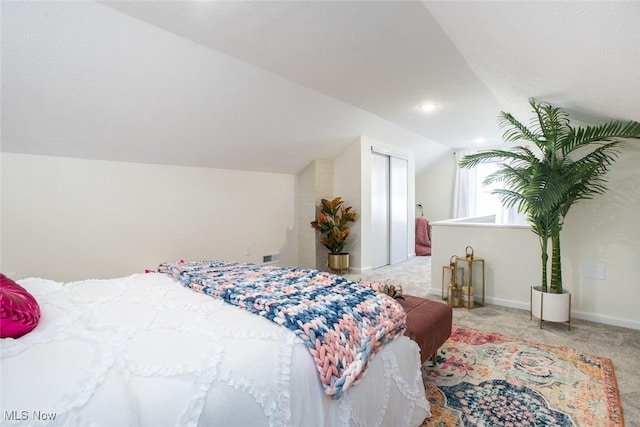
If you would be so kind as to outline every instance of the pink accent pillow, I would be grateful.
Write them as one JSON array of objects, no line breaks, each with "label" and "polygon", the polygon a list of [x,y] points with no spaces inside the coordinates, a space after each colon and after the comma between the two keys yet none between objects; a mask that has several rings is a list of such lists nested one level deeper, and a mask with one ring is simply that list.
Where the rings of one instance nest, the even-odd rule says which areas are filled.
[{"label": "pink accent pillow", "polygon": [[40,308],[34,297],[22,287],[0,272],[0,338],[18,338],[28,333],[36,327],[40,318]]}]

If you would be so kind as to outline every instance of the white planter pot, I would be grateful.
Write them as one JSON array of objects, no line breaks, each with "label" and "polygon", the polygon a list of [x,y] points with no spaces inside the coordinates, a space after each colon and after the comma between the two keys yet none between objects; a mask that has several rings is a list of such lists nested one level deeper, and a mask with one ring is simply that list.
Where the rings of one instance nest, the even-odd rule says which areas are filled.
[{"label": "white planter pot", "polygon": [[543,292],[541,286],[531,287],[530,314],[530,318],[534,317],[540,320],[540,327],[542,328],[542,321],[560,322],[564,322],[568,324],[570,331],[571,293],[564,289],[562,294]]}]

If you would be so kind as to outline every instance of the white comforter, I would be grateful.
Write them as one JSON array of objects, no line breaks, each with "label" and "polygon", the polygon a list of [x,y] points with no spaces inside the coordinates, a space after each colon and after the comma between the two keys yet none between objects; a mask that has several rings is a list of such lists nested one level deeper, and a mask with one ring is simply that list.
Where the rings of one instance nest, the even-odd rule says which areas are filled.
[{"label": "white comforter", "polygon": [[18,282],[35,296],[41,307],[43,317],[35,330],[19,339],[0,339],[1,358],[0,383],[0,425],[159,426],[391,426],[418,426],[429,415],[421,376],[418,346],[406,337],[397,338],[376,355],[362,380],[337,401],[325,396],[313,361],[308,351],[292,332],[263,318],[184,288],[167,276],[160,274],[145,274],[110,280],[92,280],[63,284],[41,279],[26,279]]}]

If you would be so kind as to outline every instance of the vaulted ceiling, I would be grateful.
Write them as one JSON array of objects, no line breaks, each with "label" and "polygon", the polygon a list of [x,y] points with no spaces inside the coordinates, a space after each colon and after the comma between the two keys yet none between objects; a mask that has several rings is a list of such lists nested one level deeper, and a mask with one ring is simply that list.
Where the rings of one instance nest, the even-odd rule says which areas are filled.
[{"label": "vaulted ceiling", "polygon": [[[510,111],[526,122],[530,116],[527,99],[534,97],[561,105],[582,121],[609,118],[640,120],[640,2],[532,2],[302,1],[298,2],[194,1],[2,2],[2,151],[101,159],[295,173],[315,158],[334,158],[361,134],[415,152],[418,172],[451,148],[498,144],[501,136],[495,120],[500,110]],[[428,114],[417,107],[424,102],[434,103],[435,109]]]}]

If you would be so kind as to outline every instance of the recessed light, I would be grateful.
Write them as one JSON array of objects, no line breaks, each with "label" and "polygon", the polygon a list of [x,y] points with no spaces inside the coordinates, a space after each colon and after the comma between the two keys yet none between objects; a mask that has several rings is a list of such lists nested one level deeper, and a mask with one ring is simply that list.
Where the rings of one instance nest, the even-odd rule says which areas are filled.
[{"label": "recessed light", "polygon": [[419,106],[419,109],[424,112],[430,112],[434,111],[437,107],[436,104],[432,103],[424,103]]},{"label": "recessed light", "polygon": [[475,138],[474,142],[478,144],[482,144],[486,142],[486,138],[482,137],[479,137]]}]

